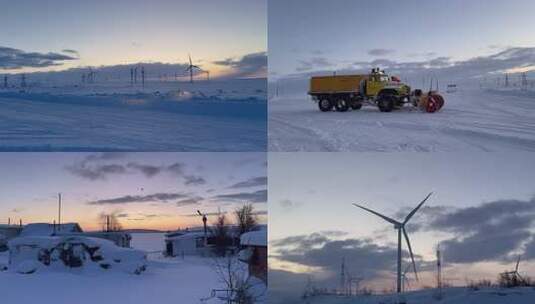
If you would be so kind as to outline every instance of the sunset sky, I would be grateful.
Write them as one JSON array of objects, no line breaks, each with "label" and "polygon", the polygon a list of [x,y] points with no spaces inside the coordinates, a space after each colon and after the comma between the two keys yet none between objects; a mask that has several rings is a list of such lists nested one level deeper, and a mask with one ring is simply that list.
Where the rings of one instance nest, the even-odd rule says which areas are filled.
[{"label": "sunset sky", "polygon": [[[374,215],[354,207],[353,202],[363,205],[401,221],[429,192],[435,191],[421,210],[413,218],[407,228],[420,273],[420,282],[411,282],[412,288],[434,285],[435,272],[435,252],[437,244],[441,244],[444,260],[444,277],[447,284],[464,285],[469,280],[487,279],[496,280],[499,272],[512,268],[518,253],[522,253],[521,273],[535,276],[535,190],[533,186],[535,167],[529,153],[506,154],[494,153],[481,154],[469,153],[379,153],[338,153],[334,156],[330,153],[274,153],[269,156],[269,205],[270,271],[274,303],[285,303],[284,298],[300,295],[310,274],[317,287],[338,287],[341,260],[345,257],[348,270],[352,275],[364,278],[363,284],[380,291],[394,287],[397,235],[391,224]],[[404,241],[403,249],[408,250]]]},{"label": "sunset sky", "polygon": [[10,1],[0,0],[0,59],[0,75],[7,65],[1,55],[16,55],[20,57],[15,63],[16,69],[6,69],[10,72],[24,72],[58,70],[81,66],[117,65],[121,64],[143,62],[186,63],[189,52],[195,63],[211,71],[213,75],[228,73],[233,69],[239,69],[240,60],[246,55],[266,52],[267,44],[266,22],[267,16],[267,1],[232,0],[223,2],[215,0],[183,0],[179,1],[165,0],[146,1],[142,0],[94,1],[89,2],[61,0],[44,1],[32,0]]},{"label": "sunset sky", "polygon": [[[532,29],[535,25],[532,13],[535,8],[535,2],[528,0],[494,1],[478,0],[469,1],[459,0],[438,0],[434,1],[416,0],[399,1],[393,0],[362,1],[344,0],[329,1],[315,0],[297,0],[293,1],[271,0],[268,7],[269,57],[269,67],[270,77],[277,78],[291,75],[326,71],[367,70],[372,67],[378,67],[397,73],[420,72],[423,67],[426,73],[443,73],[442,77],[462,76],[467,77],[529,65],[532,70],[535,53]],[[516,48],[525,48],[520,53]],[[504,52],[501,56],[493,56]]]},{"label": "sunset sky", "polygon": [[79,222],[84,230],[99,230],[98,215],[102,212],[116,214],[124,228],[144,228],[168,230],[202,225],[201,218],[195,215],[198,209],[208,214],[209,223],[215,220],[215,214],[229,212],[228,219],[233,219],[232,211],[246,203],[252,203],[261,221],[265,223],[267,192],[265,153],[96,153],[1,153],[0,158],[0,205],[1,223],[7,223],[9,217],[16,223],[22,218],[23,223],[38,222],[51,222],[57,219],[57,196],[61,191],[63,200],[62,222]]}]

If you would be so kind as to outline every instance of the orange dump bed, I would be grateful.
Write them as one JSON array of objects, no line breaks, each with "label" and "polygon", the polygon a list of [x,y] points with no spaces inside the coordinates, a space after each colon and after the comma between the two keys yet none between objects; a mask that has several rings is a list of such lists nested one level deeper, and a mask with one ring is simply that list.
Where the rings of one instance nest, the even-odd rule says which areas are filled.
[{"label": "orange dump bed", "polygon": [[310,81],[310,85],[309,94],[334,93],[359,93],[361,85],[360,85],[363,80],[367,79],[367,75],[341,75],[339,76],[324,76],[312,77]]}]

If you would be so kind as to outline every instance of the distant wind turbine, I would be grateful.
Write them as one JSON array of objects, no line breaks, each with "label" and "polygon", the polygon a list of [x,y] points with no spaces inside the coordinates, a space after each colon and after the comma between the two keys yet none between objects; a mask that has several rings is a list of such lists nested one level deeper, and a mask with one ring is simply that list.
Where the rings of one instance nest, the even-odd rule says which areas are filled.
[{"label": "distant wind turbine", "polygon": [[402,255],[402,234],[404,235],[409,251],[416,279],[418,280],[417,270],[409,238],[405,228],[406,223],[410,220],[413,216],[432,194],[431,191],[424,200],[419,203],[405,218],[403,222],[398,221],[381,214],[377,212],[357,204],[352,204],[355,206],[365,210],[380,217],[386,221],[393,224],[395,229],[398,231],[398,245],[397,268],[397,293],[401,293],[402,289],[402,271],[401,267]]},{"label": "distant wind turbine", "polygon": [[193,70],[195,69],[202,70],[199,66],[195,65],[192,64],[192,60],[190,55],[188,53],[189,61],[189,65],[186,69],[185,71],[190,73],[190,83],[193,83]]},{"label": "distant wind turbine", "polygon": [[512,276],[511,277],[515,285],[519,283],[525,282],[524,278],[522,277],[518,271],[519,267],[520,259],[521,259],[521,255],[519,255],[517,260],[515,268],[513,271],[508,271],[501,274],[508,276]]}]

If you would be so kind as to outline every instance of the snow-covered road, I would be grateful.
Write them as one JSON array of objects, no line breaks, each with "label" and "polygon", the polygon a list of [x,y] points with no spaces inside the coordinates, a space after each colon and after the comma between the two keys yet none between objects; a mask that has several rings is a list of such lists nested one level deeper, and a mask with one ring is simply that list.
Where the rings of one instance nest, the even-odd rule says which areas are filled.
[{"label": "snow-covered road", "polygon": [[366,106],[358,111],[321,113],[312,101],[304,94],[300,97],[287,98],[282,97],[269,100],[269,151],[440,151],[535,151],[535,95],[525,92],[496,92],[473,89],[444,95],[446,100],[445,106],[440,112],[432,114],[422,113],[416,109],[407,108],[389,113],[380,113],[376,107]]}]

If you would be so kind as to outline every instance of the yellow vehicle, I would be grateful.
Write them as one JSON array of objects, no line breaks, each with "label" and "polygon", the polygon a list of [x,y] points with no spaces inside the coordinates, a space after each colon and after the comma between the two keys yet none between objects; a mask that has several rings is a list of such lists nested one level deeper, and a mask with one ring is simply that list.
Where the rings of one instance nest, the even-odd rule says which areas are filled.
[{"label": "yellow vehicle", "polygon": [[408,85],[401,83],[398,78],[389,76],[383,71],[377,68],[372,70],[370,74],[364,75],[340,75],[312,77],[310,81],[310,88],[308,93],[318,104],[320,111],[330,111],[334,108],[338,111],[343,112],[347,111],[350,107],[355,110],[360,109],[364,103],[368,102],[376,104],[382,112],[389,112],[410,102],[416,106],[418,102],[413,99],[411,101],[411,89]]}]

